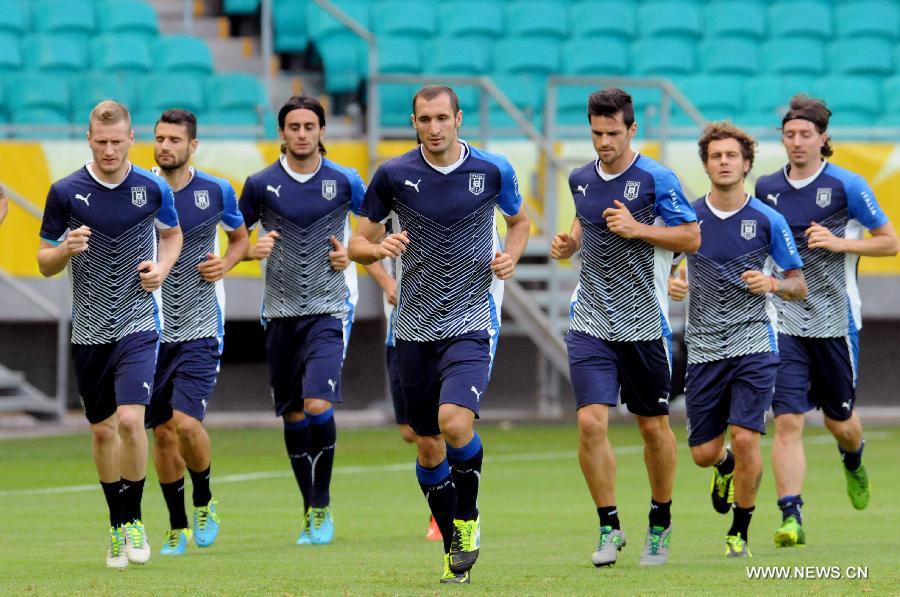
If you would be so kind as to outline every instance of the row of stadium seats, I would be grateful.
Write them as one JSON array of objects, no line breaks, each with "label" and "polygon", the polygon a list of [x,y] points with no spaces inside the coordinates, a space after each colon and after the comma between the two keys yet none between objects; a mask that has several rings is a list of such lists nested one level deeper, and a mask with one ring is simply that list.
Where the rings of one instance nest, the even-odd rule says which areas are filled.
[{"label": "row of stadium seats", "polygon": [[30,32],[36,33],[65,35],[78,42],[85,43],[94,35],[126,33],[142,37],[148,42],[159,35],[158,16],[150,4],[141,0],[0,0],[0,34],[24,35]]},{"label": "row of stadium seats", "polygon": [[[195,74],[150,74],[138,77],[113,76],[106,72],[87,72],[68,76],[48,73],[28,73],[0,76],[0,124],[84,125],[92,107],[102,99],[113,98],[125,103],[131,111],[135,125],[153,125],[162,111],[176,106],[197,113],[201,125],[224,125],[246,127],[235,134],[223,131],[227,136],[255,137],[257,133],[248,127],[263,125],[268,135],[274,134],[274,126],[266,91],[256,77],[243,74],[221,74],[202,77]],[[19,137],[42,133],[36,130],[23,132]]]}]

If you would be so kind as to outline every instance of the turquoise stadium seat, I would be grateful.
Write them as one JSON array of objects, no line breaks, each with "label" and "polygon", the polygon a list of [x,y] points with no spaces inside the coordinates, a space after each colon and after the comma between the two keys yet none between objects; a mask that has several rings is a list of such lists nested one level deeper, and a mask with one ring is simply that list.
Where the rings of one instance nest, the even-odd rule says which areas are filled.
[{"label": "turquoise stadium seat", "polygon": [[821,40],[828,40],[832,34],[832,16],[831,7],[828,3],[801,0],[793,2],[789,0],[772,5],[769,11],[769,38],[774,39],[791,39],[799,37],[806,37]]},{"label": "turquoise stadium seat", "polygon": [[412,98],[418,88],[414,85],[402,84],[390,84],[384,83],[378,85],[378,94],[381,112],[380,117],[380,124],[384,127],[404,127],[412,129],[410,116],[412,112],[411,105]]},{"label": "turquoise stadium seat", "polygon": [[765,43],[763,47],[763,62],[767,71],[773,74],[792,75],[819,75],[825,73],[825,56],[823,43],[817,39],[795,38],[789,39],[778,39]]},{"label": "turquoise stadium seat", "polygon": [[40,0],[32,6],[32,14],[33,28],[36,33],[64,35],[85,45],[96,30],[93,1],[88,0],[67,0],[64,4],[54,0]]},{"label": "turquoise stadium seat", "polygon": [[894,2],[883,0],[871,0],[838,5],[835,10],[835,20],[838,37],[847,38],[855,38],[860,36],[873,37],[880,37],[890,41],[896,41],[900,36],[900,7]]},{"label": "turquoise stadium seat", "polygon": [[509,4],[506,9],[505,20],[505,32],[510,37],[522,37],[530,40],[547,39],[560,41],[568,38],[568,27],[567,12],[564,4],[558,4],[554,2],[524,1]]},{"label": "turquoise stadium seat", "polygon": [[136,0],[109,0],[105,2],[98,2],[96,7],[97,29],[100,34],[125,34],[142,37],[147,44],[153,41],[159,36],[159,27],[157,14],[153,7],[147,2]]},{"label": "turquoise stadium seat", "polygon": [[244,109],[232,109],[228,110],[210,111],[198,117],[198,137],[210,139],[222,138],[235,139],[255,139],[261,137],[259,127],[263,124],[260,115],[256,110]]},{"label": "turquoise stadium seat", "polygon": [[27,15],[17,0],[0,0],[0,35],[12,34],[17,36],[24,35],[28,29]]},{"label": "turquoise stadium seat", "polygon": [[212,75],[206,79],[205,95],[208,100],[208,109],[212,112],[241,111],[251,111],[255,113],[262,113],[269,103],[266,91],[259,79],[251,75],[239,73]]},{"label": "turquoise stadium seat", "polygon": [[586,128],[581,134],[583,135],[587,133],[588,118],[587,115],[587,104],[589,95],[596,90],[596,87],[590,86],[559,86],[557,89],[557,107],[556,112],[557,124],[563,126],[568,126],[579,125]]},{"label": "turquoise stadium seat", "polygon": [[181,108],[199,114],[205,111],[205,100],[202,80],[194,74],[178,73],[159,73],[143,77],[138,81],[137,88],[138,105],[134,117],[135,122],[139,124],[154,124],[163,111],[174,108]]},{"label": "turquoise stadium seat", "polygon": [[782,116],[789,104],[790,97],[800,92],[811,93],[814,79],[810,77],[783,77],[772,75],[763,75],[746,80],[743,89],[744,111],[740,114],[735,115],[735,120],[738,124],[768,127],[772,129],[780,126]]},{"label": "turquoise stadium seat", "polygon": [[55,35],[35,35],[25,37],[22,43],[22,50],[25,69],[68,74],[86,69],[88,65],[87,53],[85,47],[66,34],[57,34]]},{"label": "turquoise stadium seat", "polygon": [[883,80],[883,86],[884,108],[886,113],[893,114],[900,114],[900,76],[893,76]]},{"label": "turquoise stadium seat", "polygon": [[587,37],[606,36],[612,39],[629,40],[635,36],[636,30],[636,6],[629,1],[603,0],[590,0],[574,3],[569,9],[569,16],[570,28],[574,36],[578,37],[583,36]]},{"label": "turquoise stadium seat", "polygon": [[305,52],[309,44],[308,21],[308,3],[304,0],[298,0],[291,2],[276,2],[273,7],[273,48],[276,53],[300,53]]},{"label": "turquoise stadium seat", "polygon": [[677,37],[673,38],[661,38],[643,39],[632,43],[632,70],[634,74],[645,76],[665,76],[690,74],[695,70],[694,43],[687,39]]},{"label": "turquoise stadium seat", "polygon": [[211,51],[204,40],[198,37],[185,35],[160,36],[154,45],[153,56],[160,69],[181,74],[192,73],[196,75],[204,75],[212,73],[214,69]]},{"label": "turquoise stadium seat", "polygon": [[407,1],[390,0],[378,2],[372,5],[370,17],[371,29],[378,37],[395,36],[429,37],[435,34],[435,7],[429,3],[411,3]]},{"label": "turquoise stadium seat", "polygon": [[[679,79],[675,83],[707,120],[716,120],[733,119],[734,115],[742,111],[743,107],[743,90],[746,77],[727,75],[697,75]],[[689,117],[677,107],[673,105],[674,116],[676,124],[693,124]]]},{"label": "turquoise stadium seat", "polygon": [[502,0],[498,1],[459,0],[451,2],[446,2],[438,6],[438,19],[443,35],[452,38],[464,40],[491,41],[502,36],[504,31],[503,12],[504,4]]},{"label": "turquoise stadium seat", "polygon": [[830,43],[827,52],[829,71],[833,74],[882,76],[887,76],[893,73],[894,68],[893,43],[885,38],[862,37],[853,39],[843,39]]},{"label": "turquoise stadium seat", "polygon": [[93,40],[90,44],[89,52],[91,59],[92,68],[97,71],[102,71],[120,74],[125,73],[137,74],[149,72],[153,65],[148,45],[142,36],[120,34],[103,36]]},{"label": "turquoise stadium seat", "polygon": [[481,91],[480,87],[475,87],[467,85],[455,85],[454,88],[459,98],[460,108],[463,112],[463,119],[461,127],[461,136],[466,139],[474,139],[481,140],[478,136],[480,129],[481,120],[480,105]]},{"label": "turquoise stadium seat", "polygon": [[[419,43],[411,39],[403,38],[392,39],[388,38],[380,38],[378,42],[378,57],[379,73],[408,73],[416,74],[422,71],[423,63]],[[368,72],[367,51],[363,51],[360,63],[360,76],[366,79]]]},{"label": "turquoise stadium seat", "polygon": [[654,1],[642,3],[638,9],[639,34],[646,38],[654,38],[660,36],[672,37],[677,36],[694,39],[700,37],[702,33],[699,8],[697,2],[676,0],[674,1]]},{"label": "turquoise stadium seat", "polygon": [[582,37],[571,39],[563,44],[561,50],[562,74],[569,75],[603,76],[622,75],[628,74],[628,61],[629,45],[627,40],[607,37],[587,38]]},{"label": "turquoise stadium seat", "polygon": [[759,73],[760,67],[759,45],[755,40],[747,38],[723,38],[704,41],[700,45],[698,51],[701,70],[706,73],[752,75]]},{"label": "turquoise stadium seat", "polygon": [[64,76],[47,73],[24,73],[6,78],[5,92],[10,124],[31,125],[17,135],[21,138],[45,137],[47,132],[37,129],[32,125],[61,125],[68,124],[69,102],[69,92]]},{"label": "turquoise stadium seat", "polygon": [[327,93],[344,93],[356,91],[360,85],[361,79],[360,73],[364,69],[360,66],[363,62],[361,56],[366,56],[366,49],[360,39],[351,32],[331,34],[326,38],[316,42],[316,48],[322,60],[324,75],[324,88]]},{"label": "turquoise stadium seat", "polygon": [[22,66],[22,58],[19,39],[18,35],[7,33],[0,33],[0,74],[7,72],[18,71]]},{"label": "turquoise stadium seat", "polygon": [[[499,75],[493,78],[495,83],[517,108],[523,112],[527,120],[539,130],[542,119],[544,92],[542,81],[537,78],[524,75]],[[517,124],[500,106],[492,97],[489,103],[489,123],[492,128],[511,129],[516,136],[523,136]]]},{"label": "turquoise stadium seat", "polygon": [[[306,16],[307,28],[310,38],[317,43],[326,39],[331,36],[336,35],[353,34],[346,27],[329,14],[325,12],[312,2],[306,2],[307,11]],[[355,20],[363,26],[370,29],[370,3],[364,0],[333,0],[334,4],[339,7]],[[281,18],[281,10],[295,3],[292,2],[284,2],[276,6],[280,14],[275,18]]]},{"label": "turquoise stadium seat", "polygon": [[493,49],[493,68],[496,73],[527,74],[548,76],[556,73],[559,69],[559,46],[557,42],[547,39],[504,39],[497,42]]},{"label": "turquoise stadium seat", "polygon": [[256,13],[260,5],[260,0],[223,0],[223,12],[227,15],[248,15]]},{"label": "turquoise stadium seat", "polygon": [[874,80],[863,77],[827,77],[816,81],[813,90],[815,96],[823,98],[833,114],[829,122],[829,126],[872,126],[881,114],[882,110],[882,105],[879,85]]},{"label": "turquoise stadium seat", "polygon": [[762,5],[754,1],[734,0],[715,0],[704,7],[703,12],[704,35],[712,39],[724,37],[742,37],[754,39],[763,39],[766,34],[766,14]]},{"label": "turquoise stadium seat", "polygon": [[424,72],[434,74],[479,75],[489,72],[490,66],[489,47],[483,44],[471,43],[460,44],[458,40],[449,38],[438,38],[426,44],[424,51]]},{"label": "turquoise stadium seat", "polygon": [[83,124],[86,128],[90,112],[96,104],[105,99],[112,99],[126,105],[131,111],[134,107],[134,86],[126,83],[124,79],[120,77],[111,76],[107,73],[89,71],[73,75],[70,80],[70,87],[74,92],[71,99],[70,121],[75,124]]}]

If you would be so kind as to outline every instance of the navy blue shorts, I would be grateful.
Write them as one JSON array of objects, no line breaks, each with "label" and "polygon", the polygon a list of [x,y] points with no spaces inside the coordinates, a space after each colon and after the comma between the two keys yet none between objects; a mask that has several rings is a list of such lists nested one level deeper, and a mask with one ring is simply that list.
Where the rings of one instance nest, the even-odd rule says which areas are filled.
[{"label": "navy blue shorts", "polygon": [[858,365],[858,336],[854,334],[845,337],[827,338],[807,338],[779,334],[778,342],[781,360],[776,381],[773,408],[775,416],[783,414],[800,414],[819,407],[831,420],[844,421],[850,418],[854,407]]},{"label": "navy blue shorts", "polygon": [[91,424],[99,423],[113,415],[119,405],[133,404],[146,406],[150,403],[155,371],[159,337],[157,331],[147,331],[127,335],[115,342],[93,345],[73,344],[71,353],[79,392],[86,417]]},{"label": "navy blue shorts", "polygon": [[395,347],[387,345],[386,348],[386,363],[391,396],[392,399],[396,424],[401,425],[408,424],[408,419],[406,402],[403,393],[403,389],[400,378],[399,365]]},{"label": "navy blue shorts", "polygon": [[149,407],[146,412],[145,427],[152,428],[164,424],[173,417],[173,408],[202,422],[217,379],[221,354],[221,343],[218,338],[210,337],[181,342],[171,342],[161,343],[157,363],[154,389]]},{"label": "navy blue shorts", "polygon": [[402,391],[406,401],[408,423],[417,434],[423,436],[434,436],[441,434],[438,422],[438,412],[440,404],[455,404],[470,409],[478,418],[481,399],[489,380],[492,354],[490,337],[487,331],[476,331],[443,340],[424,342],[395,340],[395,349],[399,367]]},{"label": "navy blue shorts", "polygon": [[735,425],[764,434],[766,414],[772,402],[773,393],[779,358],[778,353],[767,352],[740,356],[704,363],[688,364],[686,379],[686,404],[688,424],[688,442],[691,447],[703,444],[718,437],[726,431],[728,425]]},{"label": "navy blue shorts", "polygon": [[270,374],[270,383],[276,415],[281,416],[287,412],[302,412],[304,398],[317,398],[336,403],[341,402],[340,380],[345,352],[345,343],[343,325],[340,319],[327,314],[299,317],[271,319],[266,326],[266,344]]},{"label": "navy blue shorts", "polygon": [[671,347],[669,338],[647,341],[606,341],[579,331],[569,331],[565,338],[568,352],[571,380],[578,408],[592,404],[618,405],[619,397],[631,413],[642,416],[652,416],[667,415],[669,411],[668,403],[671,384]]}]

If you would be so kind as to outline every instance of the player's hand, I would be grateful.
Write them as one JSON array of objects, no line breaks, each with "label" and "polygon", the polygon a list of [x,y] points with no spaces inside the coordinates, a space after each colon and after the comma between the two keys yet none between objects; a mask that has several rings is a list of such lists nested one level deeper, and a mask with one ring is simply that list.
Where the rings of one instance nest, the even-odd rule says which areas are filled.
[{"label": "player's hand", "polygon": [[676,301],[683,301],[686,297],[689,290],[689,286],[687,280],[685,268],[680,268],[675,276],[668,277],[668,293],[671,298]]},{"label": "player's hand", "polygon": [[143,261],[138,266],[139,275],[141,283],[141,287],[148,292],[152,292],[160,288],[165,277],[158,263],[151,261]]},{"label": "player's hand", "polygon": [[330,238],[333,248],[333,250],[328,253],[331,266],[335,271],[342,271],[349,267],[350,263],[346,249],[338,239],[333,234]]},{"label": "player's hand", "polygon": [[842,252],[841,239],[837,237],[827,228],[813,221],[811,225],[804,233],[807,239],[807,245],[809,249],[825,249],[831,252]]},{"label": "player's hand", "polygon": [[513,275],[515,264],[509,254],[503,252],[497,251],[490,266],[493,272],[499,279],[503,280],[510,279]]},{"label": "player's hand", "polygon": [[88,250],[88,241],[91,234],[90,227],[83,225],[78,228],[69,232],[66,237],[61,246],[66,256],[70,257],[84,252]]},{"label": "player's hand", "polygon": [[608,229],[612,232],[624,238],[634,238],[638,235],[641,226],[633,217],[631,213],[623,203],[614,199],[615,208],[608,208],[601,214],[606,220]]},{"label": "player's hand", "polygon": [[207,253],[205,260],[197,265],[197,268],[202,278],[208,282],[215,282],[223,278],[225,271],[224,263],[220,257],[212,253]]},{"label": "player's hand", "polygon": [[551,242],[550,251],[551,258],[559,260],[571,258],[578,249],[578,244],[574,238],[568,234],[564,233],[558,233]]},{"label": "player's hand", "polygon": [[274,247],[276,239],[280,239],[280,234],[276,231],[273,230],[258,239],[254,245],[250,247],[249,256],[253,259],[259,260],[268,258],[270,255]]},{"label": "player's hand", "polygon": [[392,278],[386,282],[387,286],[384,290],[384,294],[386,299],[388,303],[394,306],[398,305],[397,304],[397,285],[395,280]]},{"label": "player's hand", "polygon": [[748,290],[752,293],[762,295],[776,291],[776,283],[774,278],[767,276],[760,271],[750,270],[741,274],[741,278],[747,286]]},{"label": "player's hand", "polygon": [[376,252],[378,259],[393,257],[398,257],[405,252],[410,242],[407,231],[403,231],[386,236],[378,246]]}]

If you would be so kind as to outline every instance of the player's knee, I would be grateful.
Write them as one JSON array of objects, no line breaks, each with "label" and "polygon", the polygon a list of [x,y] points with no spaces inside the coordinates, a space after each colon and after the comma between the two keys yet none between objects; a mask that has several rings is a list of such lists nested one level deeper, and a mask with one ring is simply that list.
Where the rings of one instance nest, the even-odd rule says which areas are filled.
[{"label": "player's knee", "polygon": [[608,428],[608,423],[606,419],[598,416],[584,407],[578,411],[578,427],[580,440],[588,442],[603,441],[607,438]]},{"label": "player's knee", "polygon": [[399,425],[399,430],[401,438],[407,443],[414,443],[416,440],[416,434],[409,425]]},{"label": "player's knee", "polygon": [[153,428],[154,439],[158,447],[164,449],[172,448],[173,446],[177,446],[177,434],[174,426],[171,420],[165,424],[157,426]]},{"label": "player's knee", "polygon": [[102,422],[91,425],[92,437],[95,443],[102,444],[115,441],[117,437],[117,431],[114,417],[110,417],[110,418]]},{"label": "player's knee", "polygon": [[731,436],[731,449],[739,459],[751,457],[755,451],[759,450],[759,433],[751,430],[738,427],[732,427]]},{"label": "player's knee", "polygon": [[416,436],[417,450],[417,454],[420,464],[427,467],[433,467],[443,461],[446,455],[446,449],[445,444],[441,436]]},{"label": "player's knee", "polygon": [[120,433],[131,434],[144,433],[144,408],[136,408],[120,407],[118,410],[118,425]]},{"label": "player's knee", "polygon": [[187,441],[191,441],[203,432],[203,428],[200,421],[189,416],[182,416],[177,421],[177,436]]},{"label": "player's knee", "polygon": [[656,443],[664,441],[668,438],[671,433],[668,423],[667,417],[658,416],[656,417],[638,417],[638,423],[640,432],[645,443]]},{"label": "player's knee", "polygon": [[721,456],[721,445],[714,441],[691,447],[691,454],[695,464],[701,467],[706,468],[715,465],[719,460]]},{"label": "player's knee", "polygon": [[804,425],[804,415],[792,414],[786,414],[775,417],[775,441],[796,441],[801,438]]}]

